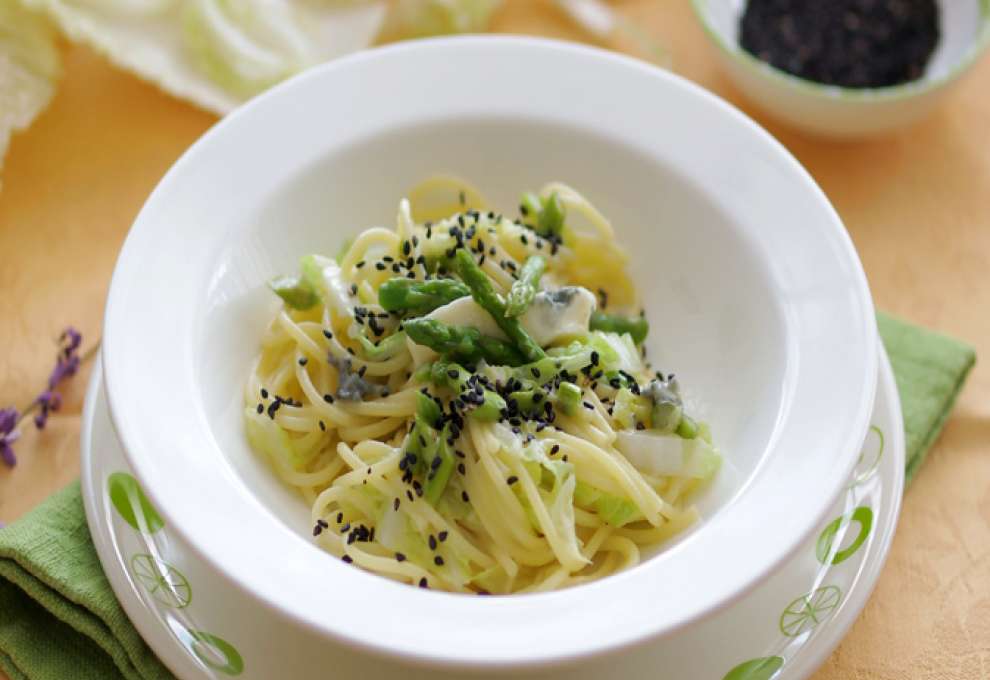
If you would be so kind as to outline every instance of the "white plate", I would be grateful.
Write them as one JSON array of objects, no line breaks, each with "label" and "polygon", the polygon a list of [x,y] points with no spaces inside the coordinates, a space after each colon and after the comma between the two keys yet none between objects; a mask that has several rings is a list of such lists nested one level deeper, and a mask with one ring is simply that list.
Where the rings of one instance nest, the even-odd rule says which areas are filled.
[{"label": "white plate", "polygon": [[[630,649],[552,668],[512,670],[503,674],[515,678],[617,678],[722,680],[795,680],[808,676],[836,646],[864,606],[883,567],[896,526],[904,481],[905,451],[900,405],[889,363],[881,349],[880,376],[871,427],[853,477],[816,536],[771,577],[732,606],[673,635]],[[82,482],[87,516],[99,556],[113,588],[129,617],[156,654],[182,679],[239,677],[256,679],[329,677],[367,680],[395,677],[429,680],[464,677],[464,672],[406,665],[399,659],[374,655],[359,649],[325,658],[319,635],[279,615],[278,610],[256,607],[244,609],[242,596],[160,521],[150,506],[141,507],[141,490],[121,480],[133,479],[108,416],[100,370],[94,370],[87,395],[82,434]],[[232,526],[247,541],[251,540],[250,527]],[[118,503],[110,499],[109,488],[117,489]],[[774,518],[768,518],[764,531],[773,531]],[[347,612],[327,612],[327,616],[345,616]]]},{"label": "white plate", "polygon": [[[877,375],[876,325],[865,275],[847,233],[820,188],[780,144],[731,106],[684,79],[612,53],[561,43],[515,38],[472,37],[409,43],[372,50],[313,69],[261,95],[216,125],[173,166],[143,207],[121,251],[108,297],[104,338],[104,375],[110,414],[133,472],[176,536],[181,536],[256,607],[272,607],[321,634],[322,644],[348,650],[358,645],[437,666],[496,666],[565,662],[646,642],[702,619],[755,587],[811,536],[841,492],[868,428]],[[708,424],[730,463],[698,504],[703,519],[656,556],[614,576],[570,589],[501,598],[462,597],[407,586],[330,559],[309,540],[309,508],[281,484],[243,437],[243,387],[263,332],[279,305],[263,281],[296,268],[301,254],[333,251],[360,227],[394,223],[397,201],[417,181],[439,171],[471,178],[508,215],[524,189],[559,179],[582,191],[616,226],[618,243],[630,252],[630,270],[656,331],[648,341],[651,360],[679,377],[692,413]],[[753,531],[772,515],[773,531]]]}]

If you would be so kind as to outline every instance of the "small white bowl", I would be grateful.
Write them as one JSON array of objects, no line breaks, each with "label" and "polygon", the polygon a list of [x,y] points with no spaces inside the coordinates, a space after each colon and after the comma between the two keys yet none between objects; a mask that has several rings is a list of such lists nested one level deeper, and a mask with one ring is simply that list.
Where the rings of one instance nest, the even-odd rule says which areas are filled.
[{"label": "small white bowl", "polygon": [[724,69],[740,89],[755,105],[782,122],[814,134],[840,138],[853,138],[879,134],[899,129],[916,121],[932,110],[954,83],[976,62],[990,42],[990,0],[938,0],[941,16],[941,37],[923,76],[919,80],[893,87],[857,89],[826,85],[794,76],[770,65],[742,49],[739,43],[739,23],[748,0],[692,0],[692,5],[709,38],[718,47],[716,51]]},{"label": "small white bowl", "polygon": [[[544,664],[589,655],[667,634],[734,601],[780,565],[819,525],[845,485],[866,435],[877,379],[877,334],[867,282],[849,237],[821,190],[781,145],[736,109],[677,76],[621,56],[569,44],[518,38],[471,37],[416,42],[373,50],[314,69],[262,95],[215,126],[175,164],[145,204],[124,245],[112,280],[105,321],[104,372],[111,415],[136,477],[173,531],[243,595],[239,609],[256,609],[262,626],[270,609],[327,641],[318,652],[329,660],[355,646],[425,664],[477,668]],[[397,201],[414,182],[440,170],[473,179],[497,205],[512,210],[520,191],[555,178],[579,187],[616,224],[653,323],[651,357],[664,371],[677,371],[699,416],[710,422],[728,463],[700,505],[704,520],[677,543],[632,570],[577,588],[544,594],[481,598],[427,591],[386,580],[334,559],[311,542],[308,506],[280,483],[243,438],[242,388],[262,332],[279,306],[263,283],[278,272],[292,271],[305,252],[334,252],[345,237],[372,224],[393,224]],[[290,633],[273,630],[272,654]]]}]

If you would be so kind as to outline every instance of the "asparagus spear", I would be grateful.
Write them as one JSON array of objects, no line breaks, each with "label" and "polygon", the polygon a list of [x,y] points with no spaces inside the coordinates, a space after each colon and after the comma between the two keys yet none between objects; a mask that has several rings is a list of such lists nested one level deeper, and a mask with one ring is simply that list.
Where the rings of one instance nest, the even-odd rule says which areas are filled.
[{"label": "asparagus spear", "polygon": [[517,317],[523,314],[533,301],[539,287],[539,282],[544,272],[546,264],[545,259],[539,256],[530,256],[521,268],[519,279],[514,282],[508,295],[506,307],[506,317]]},{"label": "asparagus spear", "polygon": [[417,316],[426,314],[443,305],[470,294],[469,289],[461,282],[451,279],[442,279],[426,281],[416,281],[405,278],[391,278],[379,287],[379,302],[384,309],[390,312],[407,312]]},{"label": "asparagus spear", "polygon": [[591,330],[596,330],[619,333],[629,333],[636,344],[643,343],[649,331],[649,325],[645,318],[639,317],[627,318],[596,311],[592,314],[589,326]]},{"label": "asparagus spear", "polygon": [[457,272],[468,287],[474,300],[491,315],[503,331],[516,345],[526,362],[531,362],[543,358],[545,353],[523,328],[518,319],[506,317],[506,305],[498,295],[488,277],[480,268],[474,258],[467,250],[457,250],[456,259]]},{"label": "asparagus spear", "polygon": [[407,336],[415,343],[429,347],[441,354],[460,362],[473,364],[483,359],[490,364],[516,366],[524,363],[524,358],[512,345],[501,340],[484,335],[473,327],[447,325],[434,319],[418,318],[403,322],[403,327]]}]

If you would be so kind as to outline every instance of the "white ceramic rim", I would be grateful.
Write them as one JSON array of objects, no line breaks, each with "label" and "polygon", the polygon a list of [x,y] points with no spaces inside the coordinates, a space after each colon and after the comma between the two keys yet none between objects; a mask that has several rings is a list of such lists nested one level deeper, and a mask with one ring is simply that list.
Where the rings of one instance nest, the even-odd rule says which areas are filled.
[{"label": "white ceramic rim", "polygon": [[[123,608],[143,638],[156,654],[177,676],[183,677],[178,671],[180,660],[175,655],[175,646],[168,627],[147,608],[120,565],[123,560],[101,507],[107,500],[103,477],[93,475],[101,466],[96,463],[100,443],[93,440],[98,399],[103,399],[101,358],[96,357],[96,366],[88,384],[83,412],[81,440],[83,497],[87,518],[96,548],[111,585]],[[845,636],[862,611],[874,591],[887,560],[898,523],[904,493],[905,471],[904,428],[887,429],[889,455],[880,467],[891,467],[890,477],[884,484],[884,493],[890,497],[891,507],[879,516],[876,525],[883,528],[879,535],[879,542],[871,551],[843,602],[840,615],[826,622],[823,629],[812,636],[810,644],[802,646],[797,658],[789,658],[779,678],[795,680],[808,677],[825,662]],[[875,408],[872,423],[903,423],[900,399],[889,358],[881,344],[877,400],[883,400],[887,417]],[[722,615],[729,614],[730,607]]]},{"label": "white ceramic rim", "polygon": [[[474,36],[420,41],[374,49],[315,68],[259,96],[211,129],[178,160],[149,197],[125,242],[112,279],[105,318],[104,371],[112,420],[136,475],[167,522],[194,550],[251,596],[325,635],[413,662],[475,667],[549,663],[599,653],[678,629],[735,601],[788,558],[822,519],[846,481],[867,428],[877,385],[876,325],[868,285],[853,245],[835,212],[811,177],[775,139],[734,107],[684,79],[635,60],[598,49],[539,39]],[[822,408],[823,421],[846,425],[798,431],[782,413],[770,449],[808,453],[808,475],[782,477],[771,450],[733,511],[721,513],[703,530],[666,552],[668,557],[578,589],[506,598],[475,598],[424,591],[394,583],[300,548],[303,540],[287,531],[248,493],[216,448],[207,422],[194,408],[198,393],[193,378],[195,318],[173,302],[202,298],[201,281],[195,275],[166,277],[170,291],[149,290],[148,278],[163,262],[152,224],[155,212],[168,215],[171,192],[179,190],[202,156],[230,147],[232,137],[272,130],[274,120],[293,121],[278,128],[283,135],[298,135],[321,105],[320,93],[362,75],[361,90],[378,77],[401,89],[404,75],[413,78],[443,68],[461,68],[486,82],[496,104],[484,114],[527,116],[600,128],[603,111],[565,106],[540,94],[553,79],[576,73],[601,89],[603,104],[612,115],[643,116],[646,104],[681,107],[695,134],[709,125],[733,141],[736,159],[759,153],[787,178],[787,187],[829,218],[829,233],[807,234],[824,245],[819,267],[834,269],[835,290],[819,313],[832,322],[809,336],[808,310],[784,308],[790,325],[802,314],[804,335],[789,348],[788,387],[794,404]],[[772,520],[774,531],[755,532],[751,520],[776,493],[800,502]],[[209,508],[236,508],[253,534],[271,538],[263,550],[231,533],[236,528]],[[444,96],[432,91],[430,105],[448,116],[477,111],[479,104],[450,91]],[[215,251],[205,246],[184,251],[180,271],[213,271]],[[148,435],[147,414],[179,418],[167,442]],[[398,125],[412,123],[408,109],[379,107],[368,115]],[[201,238],[194,225],[176,224],[169,239]],[[504,59],[526,67],[508,78]],[[239,164],[224,181],[251,170],[250,164]],[[804,355],[802,343],[810,343],[824,354]],[[704,583],[701,589],[669,586]],[[630,602],[657,603],[630,609]]]}]

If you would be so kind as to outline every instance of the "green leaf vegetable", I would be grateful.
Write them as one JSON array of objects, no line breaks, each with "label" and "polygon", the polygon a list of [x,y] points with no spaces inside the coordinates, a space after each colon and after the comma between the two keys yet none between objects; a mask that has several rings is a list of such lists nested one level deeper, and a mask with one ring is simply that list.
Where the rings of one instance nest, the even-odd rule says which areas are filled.
[{"label": "green leaf vegetable", "polygon": [[191,0],[183,5],[182,27],[185,43],[195,65],[208,77],[229,91],[245,97],[255,94],[299,71],[315,61],[314,46],[302,26],[293,4],[284,0]]},{"label": "green leaf vegetable", "polygon": [[546,260],[539,256],[530,256],[521,268],[519,279],[513,282],[507,298],[506,309],[506,317],[517,317],[522,315],[532,303],[539,288],[539,283],[546,267]]},{"label": "green leaf vegetable", "polygon": [[358,335],[357,339],[361,345],[365,356],[368,360],[375,361],[383,361],[391,358],[400,352],[405,345],[406,335],[402,332],[396,332],[375,344],[363,335]]},{"label": "green leaf vegetable", "polygon": [[416,412],[413,426],[407,444],[406,453],[416,455],[415,469],[425,474],[424,495],[431,504],[436,504],[448,484],[454,465],[454,458],[447,440],[451,437],[449,424],[444,425],[441,430],[437,431],[442,415],[441,406],[430,396],[421,392],[417,396]]},{"label": "green leaf vegetable", "polygon": [[594,510],[607,524],[618,527],[643,518],[638,508],[631,500],[605,492],[582,482],[578,482],[575,489],[574,500],[577,505],[589,510]]},{"label": "green leaf vegetable", "polygon": [[455,465],[454,458],[448,439],[451,435],[449,425],[446,425],[441,431],[436,439],[431,443],[426,455],[428,470],[424,487],[424,496],[430,503],[435,505],[446,488]]},{"label": "green leaf vegetable", "polygon": [[391,278],[379,287],[379,303],[386,311],[408,313],[414,316],[422,316],[457,299],[470,295],[470,291],[466,285],[453,279],[441,279],[425,281],[415,281],[405,278]]},{"label": "green leaf vegetable", "polygon": [[523,363],[524,359],[514,346],[504,341],[484,335],[475,328],[466,326],[452,326],[430,318],[418,318],[405,321],[403,327],[407,335],[414,343],[428,347],[455,361],[471,364],[484,360],[491,364],[517,366]]},{"label": "green leaf vegetable", "polygon": [[543,200],[531,193],[524,194],[521,201],[520,209],[528,224],[540,235],[545,237],[562,236],[566,215],[566,208],[555,192]]},{"label": "green leaf vegetable", "polygon": [[434,430],[442,414],[440,407],[431,397],[421,392],[417,393],[416,418],[420,420]]},{"label": "green leaf vegetable", "polygon": [[[438,361],[429,366],[428,369],[417,375],[418,379],[431,381],[435,385],[448,388],[460,393],[475,389],[469,385],[470,373],[457,363]],[[500,395],[490,390],[482,388],[482,403],[476,404],[474,409],[470,411],[469,417],[484,422],[493,422],[498,420],[502,412],[506,407],[506,402]]]},{"label": "green leaf vegetable", "polygon": [[557,390],[558,404],[559,408],[568,416],[573,416],[577,414],[582,406],[582,389],[573,383],[566,382],[562,382]]},{"label": "green leaf vegetable", "polygon": [[390,25],[387,32],[393,32],[405,37],[422,37],[470,32],[479,33],[486,30],[493,11],[500,5],[502,0],[398,0],[390,17]]},{"label": "green leaf vegetable", "polygon": [[312,286],[305,280],[298,277],[280,276],[269,281],[268,286],[274,292],[291,308],[299,310],[306,310],[311,308],[319,302],[319,296]]},{"label": "green leaf vegetable", "polygon": [[506,317],[506,306],[495,290],[491,281],[468,251],[461,249],[456,254],[456,266],[458,274],[468,287],[475,302],[490,314],[502,330],[515,344],[525,361],[533,362],[544,357],[546,352],[529,336],[518,319]]},{"label": "green leaf vegetable", "polygon": [[319,452],[323,439],[320,432],[314,432],[294,439],[269,416],[257,413],[254,408],[246,408],[245,413],[245,428],[248,441],[255,450],[262,452],[271,458],[281,460],[283,465],[296,470],[303,469]]},{"label": "green leaf vegetable", "polygon": [[0,166],[6,151],[11,133],[27,127],[35,117],[43,111],[53,96],[57,80],[61,72],[61,65],[56,32],[47,12],[33,11],[27,7],[28,3],[12,2],[0,2],[0,68],[2,83],[3,112],[0,116]]},{"label": "green leaf vegetable", "polygon": [[619,333],[628,333],[637,345],[641,344],[647,336],[649,331],[649,325],[646,319],[641,317],[622,317],[597,311],[592,314],[590,322],[590,329],[594,331],[601,331]]}]

